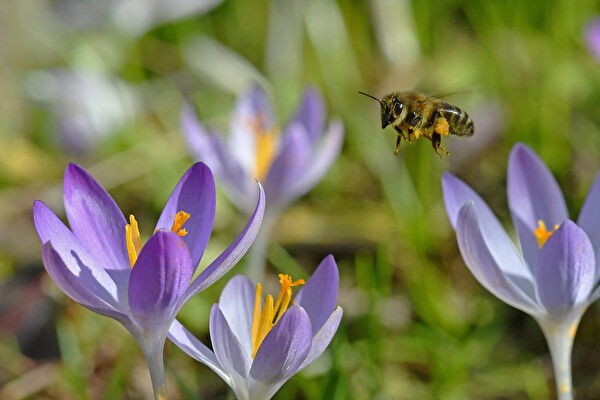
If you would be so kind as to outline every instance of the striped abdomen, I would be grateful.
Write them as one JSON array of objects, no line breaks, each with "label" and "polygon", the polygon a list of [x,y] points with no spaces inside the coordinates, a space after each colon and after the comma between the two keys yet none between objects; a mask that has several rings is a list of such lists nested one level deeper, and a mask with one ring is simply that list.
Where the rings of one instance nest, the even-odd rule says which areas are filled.
[{"label": "striped abdomen", "polygon": [[450,134],[458,136],[472,136],[474,133],[474,126],[472,120],[465,111],[455,106],[442,101],[437,109],[437,114],[443,117],[448,121]]}]

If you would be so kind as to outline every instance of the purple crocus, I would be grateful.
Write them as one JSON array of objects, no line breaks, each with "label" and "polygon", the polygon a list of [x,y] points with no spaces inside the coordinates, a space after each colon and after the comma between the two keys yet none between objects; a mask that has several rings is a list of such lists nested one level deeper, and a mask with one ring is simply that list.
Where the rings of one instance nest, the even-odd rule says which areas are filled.
[{"label": "purple crocus", "polygon": [[162,353],[167,333],[177,313],[188,299],[208,287],[232,268],[247,250],[257,235],[264,212],[264,196],[259,184],[258,204],[245,229],[225,251],[192,281],[192,277],[206,248],[214,224],[216,201],[214,181],[210,169],[202,163],[196,163],[184,174],[173,191],[149,240],[143,246],[135,218],[131,215],[129,225],[114,200],[86,170],[72,163],[66,169],[64,179],[64,203],[70,230],[42,201],[36,200],[33,207],[34,223],[43,246],[42,255],[45,267],[53,280],[69,297],[92,311],[115,319],[125,326],[139,344],[148,362],[156,399],[167,399]]},{"label": "purple crocus", "polygon": [[210,320],[210,333],[213,352],[175,320],[168,337],[187,354],[213,369],[233,390],[238,400],[269,400],[288,379],[318,358],[329,344],[338,328],[342,315],[342,307],[336,306],[339,283],[337,264],[332,256],[327,256],[299,292],[291,306],[292,287],[304,284],[302,280],[293,282],[288,275],[280,275],[281,291],[277,299],[269,296],[263,301],[261,284],[255,286],[246,276],[238,275],[231,279],[223,290],[218,304],[213,305]]},{"label": "purple crocus", "polygon": [[501,300],[533,316],[544,332],[553,358],[558,393],[560,400],[572,398],[572,391],[570,359],[573,340],[579,322],[586,308],[600,296],[599,282],[600,230],[600,173],[587,198],[576,223],[569,219],[564,198],[556,181],[541,159],[525,145],[517,144],[511,151],[508,166],[508,198],[511,215],[518,234],[521,252],[517,249],[488,206],[469,186],[451,174],[445,174],[442,181],[446,210],[457,235],[458,244],[465,263],[479,282]]},{"label": "purple crocus", "polygon": [[194,156],[199,160],[207,163],[220,181],[227,196],[239,209],[249,212],[257,196],[253,187],[255,180],[259,180],[264,186],[268,206],[259,238],[253,247],[250,262],[250,276],[257,280],[262,279],[265,253],[271,228],[278,216],[290,203],[313,188],[323,177],[338,156],[343,142],[343,124],[339,121],[332,121],[325,130],[325,109],[322,98],[314,88],[307,89],[296,113],[284,127],[280,136],[271,104],[265,92],[255,84],[239,98],[230,122],[230,134],[226,140],[217,130],[209,130],[201,124],[190,106],[184,107],[182,114],[183,131]]},{"label": "purple crocus", "polygon": [[195,157],[208,164],[222,182],[225,191],[232,202],[242,210],[250,211],[257,195],[253,189],[256,178],[263,183],[269,208],[280,210],[297,198],[307,192],[318,183],[338,156],[343,140],[343,126],[340,121],[333,121],[325,131],[325,111],[323,101],[318,92],[311,88],[306,90],[300,106],[295,115],[287,124],[280,135],[271,104],[265,92],[259,86],[255,85],[239,97],[230,122],[230,134],[226,141],[217,130],[209,130],[201,124],[190,106],[183,107],[182,120],[185,136]]},{"label": "purple crocus", "polygon": [[600,17],[596,16],[590,19],[586,25],[585,30],[585,38],[587,46],[590,52],[596,59],[596,60],[600,61]]}]

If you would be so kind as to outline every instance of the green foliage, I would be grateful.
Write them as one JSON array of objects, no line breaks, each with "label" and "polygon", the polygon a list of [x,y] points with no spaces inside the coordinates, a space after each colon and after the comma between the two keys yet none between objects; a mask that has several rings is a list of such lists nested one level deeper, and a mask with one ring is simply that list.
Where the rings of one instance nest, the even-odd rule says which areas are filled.
[{"label": "green foliage", "polygon": [[[31,224],[30,205],[38,197],[60,210],[61,171],[70,160],[90,168],[127,212],[135,213],[147,238],[175,181],[192,161],[180,133],[179,112],[184,98],[196,105],[201,117],[226,131],[235,96],[252,77],[268,84],[281,121],[288,117],[307,83],[319,87],[327,102],[329,115],[343,119],[347,139],[341,157],[320,185],[288,210],[276,225],[269,253],[270,273],[285,272],[299,278],[308,276],[323,256],[332,253],[339,262],[344,316],[340,330],[325,357],[283,386],[276,399],[544,399],[554,397],[551,363],[539,329],[526,316],[495,299],[477,284],[463,264],[442,204],[440,175],[449,169],[479,191],[506,225],[510,225],[506,203],[505,176],[508,151],[518,140],[533,147],[553,171],[565,193],[572,217],[576,215],[600,164],[600,65],[585,48],[583,26],[598,10],[595,2],[562,0],[544,1],[403,1],[265,0],[261,1],[228,1],[206,14],[166,23],[135,37],[123,34],[101,16],[93,27],[79,30],[62,25],[59,13],[49,1],[7,5],[15,20],[3,25],[13,46],[0,46],[0,54],[6,62],[0,69],[0,278],[7,295],[0,295],[0,310],[16,307],[10,289],[22,284],[24,267],[33,265],[45,288],[19,299],[50,302],[59,314],[57,325],[60,358],[49,361],[60,367],[43,386],[19,396],[10,390],[29,386],[21,379],[47,362],[28,358],[18,350],[14,336],[23,334],[23,322],[0,318],[0,398],[139,399],[148,395],[149,380],[141,352],[120,325],[75,305],[54,287],[42,269],[39,244]],[[37,95],[43,81],[32,79],[32,72],[66,68],[99,72],[123,81],[138,93],[138,111],[84,152],[68,153],[60,144],[59,115]],[[477,124],[474,138],[445,138],[451,156],[440,160],[426,140],[402,145],[399,157],[392,157],[395,134],[380,129],[378,104],[357,94],[360,89],[379,97],[391,91],[416,88],[436,94],[459,92],[448,100],[468,110]],[[172,399],[231,398],[232,394],[213,372],[190,359],[169,343],[165,354],[170,393]],[[574,384],[578,400],[598,397],[600,363],[590,355],[597,350],[598,314],[592,309],[585,317],[574,350]],[[217,301],[227,276],[188,305],[182,312],[181,319],[206,343],[210,305]],[[216,226],[206,257],[213,259],[239,230],[244,218],[219,195]],[[241,264],[229,276],[244,271]]]}]

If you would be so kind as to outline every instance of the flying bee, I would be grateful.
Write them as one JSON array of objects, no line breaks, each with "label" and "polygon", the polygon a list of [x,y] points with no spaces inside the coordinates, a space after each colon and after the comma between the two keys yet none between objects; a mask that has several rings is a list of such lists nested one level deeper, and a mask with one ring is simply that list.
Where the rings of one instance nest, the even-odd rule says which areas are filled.
[{"label": "flying bee", "polygon": [[449,154],[441,145],[442,137],[452,134],[458,136],[472,136],[474,132],[474,126],[472,120],[465,111],[440,99],[440,97],[431,97],[421,93],[412,91],[392,92],[381,99],[363,92],[359,93],[378,101],[381,107],[381,114],[382,130],[392,123],[398,134],[394,155],[398,154],[402,138],[409,143],[416,139],[423,137],[430,140],[436,153],[441,157]]}]

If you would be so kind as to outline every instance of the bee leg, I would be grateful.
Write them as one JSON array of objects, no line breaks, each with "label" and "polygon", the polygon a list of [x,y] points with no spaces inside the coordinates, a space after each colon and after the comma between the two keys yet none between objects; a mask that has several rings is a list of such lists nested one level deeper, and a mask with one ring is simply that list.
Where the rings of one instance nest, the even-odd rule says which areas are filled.
[{"label": "bee leg", "polygon": [[433,133],[431,137],[432,145],[435,151],[442,159],[444,155],[449,155],[449,151],[448,153],[442,146],[441,148],[441,135],[438,133]]},{"label": "bee leg", "polygon": [[405,134],[402,129],[398,126],[394,126],[395,129],[400,137],[406,141],[408,141],[405,135]]},{"label": "bee leg", "polygon": [[393,154],[396,156],[398,155],[400,146],[401,140],[402,137],[398,134],[396,142],[396,146]]},{"label": "bee leg", "polygon": [[441,115],[438,110],[438,114],[435,119],[434,126],[434,132],[440,135],[447,136],[449,133],[449,124],[446,118]]}]

